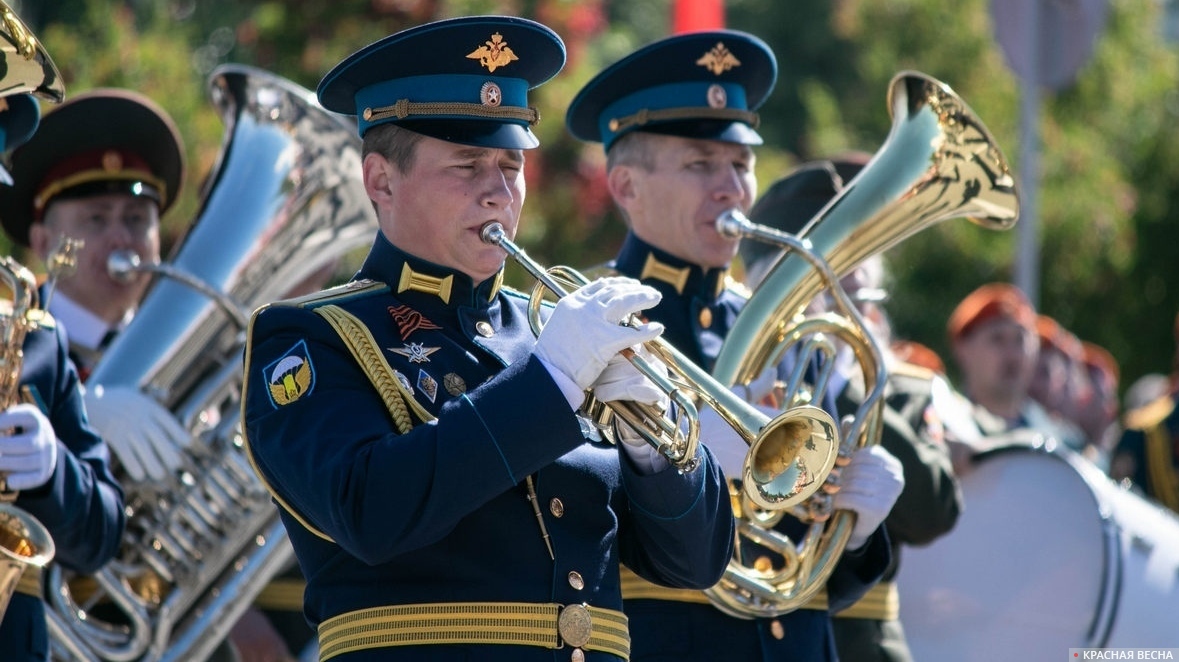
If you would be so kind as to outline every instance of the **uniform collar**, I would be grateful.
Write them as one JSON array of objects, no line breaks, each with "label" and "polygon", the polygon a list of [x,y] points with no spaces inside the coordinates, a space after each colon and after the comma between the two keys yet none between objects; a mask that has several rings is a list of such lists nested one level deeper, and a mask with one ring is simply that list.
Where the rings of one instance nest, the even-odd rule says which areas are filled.
[{"label": "uniform collar", "polygon": [[651,245],[629,232],[615,262],[615,268],[621,273],[647,282],[656,281],[669,285],[678,295],[700,298],[705,301],[712,301],[719,297],[725,286],[729,270],[725,268],[705,268],[674,256]]},{"label": "uniform collar", "polygon": [[492,278],[476,283],[465,273],[417,258],[391,244],[383,233],[378,232],[369,254],[359,272],[358,277],[371,279],[386,283],[396,295],[414,298],[423,297],[431,306],[487,308],[495,299],[502,283],[502,269]]},{"label": "uniform collar", "polygon": [[105,349],[104,342],[108,342],[111,336],[125,327],[134,315],[134,311],[128,311],[120,323],[112,327],[101,318],[88,309],[71,299],[58,289],[50,300],[49,313],[68,330],[70,343],[91,350]]}]

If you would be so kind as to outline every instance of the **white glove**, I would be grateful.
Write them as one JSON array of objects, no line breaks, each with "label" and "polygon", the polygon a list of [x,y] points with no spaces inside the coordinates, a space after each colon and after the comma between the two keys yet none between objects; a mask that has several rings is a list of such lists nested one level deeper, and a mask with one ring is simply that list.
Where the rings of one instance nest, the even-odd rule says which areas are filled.
[{"label": "white glove", "polygon": [[160,481],[170,478],[183,462],[181,450],[190,444],[191,437],[170,412],[155,400],[135,388],[126,386],[104,387],[100,385],[85,392],[85,405],[89,421],[111,449],[132,481],[140,482],[145,480]]},{"label": "white glove", "polygon": [[49,480],[55,470],[57,459],[57,441],[52,425],[36,405],[20,402],[0,414],[0,472],[6,475],[7,489],[16,491],[32,489],[42,486]]},{"label": "white glove", "polygon": [[[659,407],[665,412],[669,403],[668,395],[620,353],[609,360],[606,367],[590,387],[598,400],[603,402],[620,401],[631,401]],[[640,344],[632,349],[658,373],[665,377],[669,374],[666,365]]]},{"label": "white glove", "polygon": [[613,277],[597,280],[560,299],[537,339],[534,352],[550,371],[555,370],[567,377],[582,390],[589,388],[605,368],[609,360],[625,348],[651,340],[661,334],[664,327],[657,323],[646,323],[630,327],[619,324],[633,314],[656,305],[662,297],[658,291],[629,278]]},{"label": "white glove", "polygon": [[853,451],[848,465],[842,469],[840,476],[841,489],[833,496],[833,509],[853,511],[858,514],[846,549],[853,550],[863,546],[888,515],[904,486],[903,468],[901,462],[881,446],[875,445]]},{"label": "white glove", "polygon": [[[595,396],[600,402],[629,401],[653,406],[658,412],[666,413],[670,400],[667,394],[633,365],[628,359],[619,354],[612,358],[591,387]],[[625,451],[642,473],[647,474],[654,473],[668,466],[669,462],[658,450],[628,424],[616,418],[615,429]],[[669,374],[666,365],[643,346],[632,347],[636,354],[648,363],[654,371],[665,377]]]}]

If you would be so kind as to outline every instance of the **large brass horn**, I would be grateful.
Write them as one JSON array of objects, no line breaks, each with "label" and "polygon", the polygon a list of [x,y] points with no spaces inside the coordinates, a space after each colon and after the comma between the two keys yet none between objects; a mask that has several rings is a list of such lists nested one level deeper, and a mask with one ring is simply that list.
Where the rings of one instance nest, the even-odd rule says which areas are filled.
[{"label": "large brass horn", "polygon": [[5,96],[16,94],[29,93],[51,102],[62,102],[65,92],[61,74],[38,40],[14,11],[4,1],[0,0],[0,52],[5,70],[0,81],[0,95]]},{"label": "large brass horn", "polygon": [[[764,509],[774,511],[792,507],[804,500],[821,487],[824,479],[834,465],[839,441],[836,425],[827,413],[816,407],[798,407],[772,418],[732,393],[663,339],[659,338],[645,344],[646,348],[666,365],[670,374],[666,377],[633,352],[625,354],[639,370],[667,393],[677,417],[669,420],[662,412],[652,412],[634,403],[606,403],[610,408],[674,465],[686,471],[695,467],[699,433],[696,402],[702,403],[715,409],[751,447],[746,459],[745,489],[748,497]],[[542,268],[505,236],[502,226],[495,222],[483,226],[483,241],[500,246],[533,276],[540,285],[559,297],[567,295],[566,285],[580,287],[589,281],[581,274],[566,267]],[[540,332],[539,314],[543,292],[538,286],[530,298],[530,319],[534,331]],[[809,444],[800,438],[809,434]]]},{"label": "large brass horn", "polygon": [[[754,224],[735,211],[718,218],[719,232],[773,243],[785,251],[734,322],[711,374],[722,385],[749,384],[765,367],[776,363],[788,347],[816,330],[835,335],[853,346],[863,369],[868,396],[857,411],[844,436],[842,454],[879,441],[880,394],[884,376],[875,347],[842,289],[829,276],[846,274],[860,262],[941,221],[963,216],[988,229],[1009,229],[1018,220],[1018,195],[1007,161],[985,126],[957,94],[942,82],[917,72],[901,72],[891,80],[887,100],[893,123],[884,144],[845,189],[818,212],[796,236]],[[843,552],[855,515],[841,510],[824,522],[814,521],[798,545],[765,526],[773,521],[745,508],[738,523],[739,536],[780,553],[787,561],[782,568],[768,569],[744,563],[739,546],[720,584],[706,592],[719,609],[740,617],[770,617],[797,609],[819,593]],[[833,292],[840,311],[849,314],[845,325],[831,315],[805,318],[804,309],[824,288]],[[829,273],[814,268],[815,255],[829,266]],[[809,501],[827,502],[831,496],[817,492]],[[824,504],[807,504],[813,511],[824,512]]]}]

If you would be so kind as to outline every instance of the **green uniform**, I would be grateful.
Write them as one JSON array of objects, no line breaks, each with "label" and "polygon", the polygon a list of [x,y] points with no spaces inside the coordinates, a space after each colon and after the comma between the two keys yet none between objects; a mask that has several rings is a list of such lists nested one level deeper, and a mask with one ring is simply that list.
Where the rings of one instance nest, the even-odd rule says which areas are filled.
[{"label": "green uniform", "polygon": [[[834,615],[834,632],[840,659],[857,662],[882,661],[907,661],[912,660],[898,616],[899,602],[893,580],[898,570],[901,544],[924,545],[950,531],[956,522],[962,507],[962,493],[952,469],[948,448],[944,442],[941,419],[933,407],[932,388],[934,373],[918,366],[899,363],[889,367],[881,442],[885,449],[900,460],[904,469],[905,487],[885,522],[893,548],[893,559],[881,582],[860,601],[848,609]],[[854,382],[844,389],[837,406],[840,411],[854,411],[863,396],[862,387]]]}]

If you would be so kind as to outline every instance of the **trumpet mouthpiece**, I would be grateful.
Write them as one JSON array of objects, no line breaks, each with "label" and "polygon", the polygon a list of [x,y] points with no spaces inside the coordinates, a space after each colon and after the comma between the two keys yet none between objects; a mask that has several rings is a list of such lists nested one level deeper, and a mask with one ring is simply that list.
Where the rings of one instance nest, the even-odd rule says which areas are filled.
[{"label": "trumpet mouthpiece", "polygon": [[733,238],[742,236],[742,229],[752,224],[750,220],[739,210],[734,208],[725,211],[716,218],[716,229],[719,234],[725,237]]},{"label": "trumpet mouthpiece", "polygon": [[129,282],[141,263],[141,259],[139,255],[133,251],[127,250],[113,251],[107,261],[107,270],[109,275],[116,280],[123,282]]},{"label": "trumpet mouthpiece", "polygon": [[498,245],[504,238],[504,229],[501,223],[493,221],[483,226],[480,232],[481,239],[486,243]]}]

